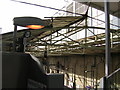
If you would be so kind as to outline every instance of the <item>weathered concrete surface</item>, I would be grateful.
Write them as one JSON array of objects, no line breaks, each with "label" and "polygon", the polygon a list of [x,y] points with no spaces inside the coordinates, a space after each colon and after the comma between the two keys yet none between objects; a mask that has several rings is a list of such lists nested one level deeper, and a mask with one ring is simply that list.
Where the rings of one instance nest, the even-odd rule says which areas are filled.
[{"label": "weathered concrete surface", "polygon": [[[64,56],[60,56],[48,57],[47,60],[48,60],[50,65],[51,73],[57,73],[57,72],[56,68],[57,69],[61,70],[58,72],[63,73],[65,74],[65,85],[70,86],[68,87],[73,87],[73,82],[75,82],[78,88],[82,88],[88,86],[97,87],[95,86],[99,81],[99,79],[105,75],[105,55],[101,54],[97,55],[76,55]],[[118,68],[120,68],[120,53],[115,53],[110,56],[112,56],[111,59],[111,72],[112,72]],[[59,61],[59,65],[57,65],[58,63]]]}]

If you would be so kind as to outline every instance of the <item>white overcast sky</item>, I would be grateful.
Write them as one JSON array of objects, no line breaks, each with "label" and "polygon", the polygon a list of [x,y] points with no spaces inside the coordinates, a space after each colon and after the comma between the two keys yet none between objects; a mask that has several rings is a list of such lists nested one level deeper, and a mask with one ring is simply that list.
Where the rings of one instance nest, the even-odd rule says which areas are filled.
[{"label": "white overcast sky", "polygon": [[[13,19],[14,17],[29,16],[38,17],[42,19],[45,17],[49,17],[53,15],[56,11],[57,13],[57,11],[49,9],[44,8],[31,5],[21,3],[12,1],[10,0],[0,0],[0,28],[2,28],[2,32],[1,30],[0,32],[4,33],[8,32],[13,31],[14,27],[13,29],[14,25],[13,27]],[[60,9],[67,4],[66,3],[65,1],[69,1],[69,2],[72,0],[18,0],[21,1],[28,2],[30,3],[42,5],[51,7]]]}]

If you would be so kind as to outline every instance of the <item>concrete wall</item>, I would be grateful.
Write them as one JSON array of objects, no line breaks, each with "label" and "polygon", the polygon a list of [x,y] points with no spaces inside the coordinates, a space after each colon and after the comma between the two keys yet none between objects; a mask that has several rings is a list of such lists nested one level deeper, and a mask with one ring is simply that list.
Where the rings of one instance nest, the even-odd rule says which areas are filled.
[{"label": "concrete wall", "polygon": [[[68,87],[73,87],[73,82],[77,83],[76,84],[76,87],[81,88],[88,86],[96,87],[97,83],[98,83],[100,78],[104,76],[105,72],[105,56],[101,54],[97,55],[78,55],[64,56],[60,56],[48,57],[47,59],[49,62],[50,67],[51,71],[49,72],[53,73],[57,73],[57,70],[55,69],[59,69],[59,73],[64,73],[65,75],[65,85],[70,86]],[[120,68],[120,59],[119,61],[120,57],[120,53],[115,53],[117,54],[112,54],[111,67],[111,71],[112,73],[115,69]],[[58,63],[59,61],[59,65],[57,65]]]}]

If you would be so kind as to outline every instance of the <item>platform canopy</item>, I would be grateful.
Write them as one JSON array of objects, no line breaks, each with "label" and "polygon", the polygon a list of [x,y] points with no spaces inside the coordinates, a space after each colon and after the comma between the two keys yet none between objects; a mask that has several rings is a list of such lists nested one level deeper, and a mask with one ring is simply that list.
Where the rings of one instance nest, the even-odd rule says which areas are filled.
[{"label": "platform canopy", "polygon": [[[48,18],[40,21],[44,21],[43,25],[47,27],[45,27],[40,29],[33,29],[27,28],[29,29],[18,30],[17,33],[17,38],[22,37],[22,34],[23,36],[24,32],[29,31],[31,32],[31,37],[29,37],[29,43],[30,41],[34,41],[34,42],[38,40],[39,39],[44,38],[46,36],[51,34],[51,30],[53,32],[57,32],[55,31],[62,29],[67,28],[71,25],[75,23],[84,19],[86,17],[82,16],[69,16],[71,17],[67,16],[62,16],[64,17],[45,17]],[[31,19],[30,22],[23,22],[25,21],[24,18],[14,18],[15,23],[14,22],[14,26],[16,23],[16,25],[21,26],[25,26],[33,24],[38,25],[39,21],[38,19],[37,23],[35,20],[35,22],[33,21],[32,23],[32,19],[29,17],[27,17],[27,19]],[[2,41],[5,43],[13,43],[13,32],[8,32],[10,33],[6,33],[2,34]],[[36,17],[35,19],[37,19]]]},{"label": "platform canopy", "polygon": [[[87,17],[86,13],[85,15],[69,16],[65,16],[49,17],[45,17],[45,19],[41,21],[49,22],[50,27],[46,27],[39,29],[33,29],[27,28],[29,29],[18,30],[16,37],[18,38],[23,36],[24,32],[29,31],[31,32],[31,38],[30,36],[27,40],[29,45],[27,51],[28,52],[29,52],[36,56],[40,56],[40,54],[42,55],[46,49],[45,47],[48,46],[49,54],[50,55],[62,55],[81,54],[93,54],[104,53],[105,51],[105,34],[104,32],[99,34],[100,33],[96,34],[91,31],[94,34],[91,36],[87,36],[87,31],[90,31],[91,29],[98,30],[106,30],[104,29],[106,28],[102,27],[89,26],[88,23],[84,23],[88,20],[89,20],[89,16]],[[111,35],[111,51],[114,52],[120,52],[120,48],[119,50],[120,44],[120,40],[119,35],[120,37],[120,29],[118,28],[116,29],[112,28],[110,29]],[[9,32],[9,33],[2,34],[2,38],[4,45],[5,43],[7,47],[8,46],[13,43],[13,32]],[[110,2],[110,14],[111,14],[118,17],[120,16],[118,12],[119,12],[118,2]],[[92,2],[90,3],[86,2],[82,2],[83,4],[90,5],[90,6],[100,10],[104,11],[104,3],[102,2]],[[76,38],[78,37],[72,38],[72,35],[79,34],[79,37],[81,34],[77,32],[82,32],[80,31],[84,32],[85,37],[81,38]],[[80,0],[76,0],[74,1],[79,1],[80,3]],[[21,26],[23,26],[24,25],[19,25]],[[103,22],[105,23],[104,20]],[[20,24],[16,24],[18,25]],[[44,24],[43,26],[45,26]],[[119,27],[118,25],[117,27]],[[36,48],[37,46],[37,50]]]}]

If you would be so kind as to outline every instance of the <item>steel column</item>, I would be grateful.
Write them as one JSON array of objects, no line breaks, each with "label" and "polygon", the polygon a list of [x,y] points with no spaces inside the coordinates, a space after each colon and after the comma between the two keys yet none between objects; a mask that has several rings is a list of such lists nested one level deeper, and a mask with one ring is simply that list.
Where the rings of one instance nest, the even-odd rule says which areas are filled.
[{"label": "steel column", "polygon": [[110,73],[110,60],[111,62],[110,58],[111,60],[110,55],[110,26],[109,13],[109,4],[108,0],[105,0],[104,4],[105,10],[105,31],[106,39],[105,44],[106,42],[105,53],[105,76],[108,76]]}]

